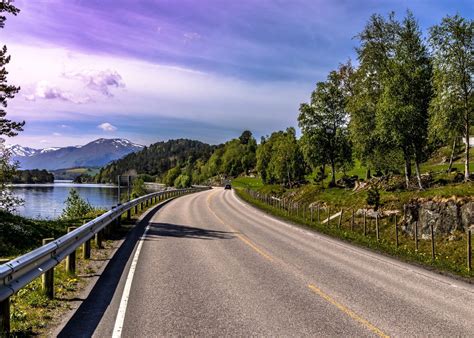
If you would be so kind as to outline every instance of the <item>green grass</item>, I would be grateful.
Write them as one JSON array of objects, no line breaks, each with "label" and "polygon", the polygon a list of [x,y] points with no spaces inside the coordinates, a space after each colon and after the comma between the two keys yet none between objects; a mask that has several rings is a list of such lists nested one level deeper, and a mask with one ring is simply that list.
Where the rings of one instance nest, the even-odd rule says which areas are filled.
[{"label": "green grass", "polygon": [[[466,253],[466,244],[467,238],[465,233],[455,233],[456,240],[449,242],[447,236],[437,236],[435,243],[435,259],[433,260],[431,254],[431,241],[420,239],[418,251],[415,250],[414,238],[399,231],[399,246],[396,245],[394,221],[390,218],[380,219],[378,241],[375,234],[375,224],[373,220],[368,222],[365,236],[363,229],[363,219],[355,217],[355,226],[351,230],[351,214],[347,212],[343,214],[342,225],[338,227],[338,220],[333,220],[330,225],[318,223],[315,211],[313,215],[313,222],[310,218],[310,211],[306,208],[303,217],[302,206],[299,210],[298,215],[270,206],[248,194],[245,189],[237,188],[237,193],[241,198],[266,212],[281,218],[313,229],[317,231],[342,240],[399,258],[405,261],[415,263],[440,271],[458,275],[474,282],[474,273],[467,270]],[[325,211],[321,210],[321,220],[326,216]],[[341,192],[331,195],[335,198]]]}]

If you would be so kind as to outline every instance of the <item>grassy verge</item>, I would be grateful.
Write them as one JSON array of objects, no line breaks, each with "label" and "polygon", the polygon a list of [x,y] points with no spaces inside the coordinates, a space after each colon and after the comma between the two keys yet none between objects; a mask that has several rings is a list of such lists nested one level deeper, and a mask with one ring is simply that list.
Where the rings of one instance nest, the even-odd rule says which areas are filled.
[{"label": "grassy verge", "polygon": [[[435,243],[435,258],[433,259],[431,253],[431,240],[425,240],[419,239],[418,250],[415,250],[415,241],[411,236],[405,235],[399,231],[399,245],[396,247],[395,230],[393,219],[381,219],[379,225],[379,240],[376,239],[375,220],[367,220],[366,231],[364,236],[363,219],[355,217],[355,225],[351,229],[351,222],[352,214],[344,213],[340,227],[338,219],[332,220],[329,225],[317,222],[317,215],[313,212],[313,221],[311,221],[309,209],[305,209],[304,216],[302,210],[299,210],[298,215],[294,212],[290,213],[268,204],[261,200],[253,197],[242,187],[242,182],[235,184],[237,194],[244,200],[262,210],[273,215],[300,225],[308,227],[324,234],[392,256],[408,262],[416,263],[429,268],[463,277],[470,282],[474,281],[474,273],[467,271],[466,234],[462,233],[455,234],[455,240],[450,240],[446,237],[437,236]],[[321,211],[321,220],[328,216]]]},{"label": "grassy verge", "polygon": [[[64,262],[54,267],[55,299],[49,299],[44,294],[41,287],[41,278],[36,279],[11,297],[11,335],[15,337],[28,337],[34,335],[42,336],[47,334],[48,329],[58,324],[64,313],[71,309],[71,301],[78,296],[87,284],[89,279],[101,269],[118,244],[119,240],[123,239],[144,211],[139,210],[136,215],[133,208],[131,221],[126,220],[126,215],[122,215],[121,226],[116,227],[108,239],[103,241],[104,249],[99,249],[92,240],[91,260],[82,259],[82,251],[80,247],[76,252],[76,275],[71,275],[66,272]],[[56,238],[65,233],[65,224],[52,222],[55,230],[47,235]],[[81,226],[87,219],[81,219],[67,224],[71,227],[74,223]],[[23,219],[23,222],[32,222],[37,225],[36,221]],[[17,221],[19,216],[14,216]]]}]

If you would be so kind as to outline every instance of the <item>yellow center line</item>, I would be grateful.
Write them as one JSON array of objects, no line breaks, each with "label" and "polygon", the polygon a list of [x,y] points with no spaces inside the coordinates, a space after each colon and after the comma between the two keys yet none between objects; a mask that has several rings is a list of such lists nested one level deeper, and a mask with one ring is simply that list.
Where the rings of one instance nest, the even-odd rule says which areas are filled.
[{"label": "yellow center line", "polygon": [[[273,261],[273,258],[268,254],[258,247],[251,241],[240,234],[237,234],[237,237],[254,250],[268,260]],[[233,230],[231,231],[238,232],[237,230],[228,223],[226,222],[211,209],[210,204],[211,197],[213,197],[217,192],[217,191],[214,193],[209,195],[208,199],[207,200],[208,208],[211,212],[223,225],[227,226]]]},{"label": "yellow center line", "polygon": [[385,334],[385,333],[365,319],[353,311],[342,304],[338,302],[331,297],[313,284],[309,284],[308,286],[312,291],[320,296],[327,301],[335,306],[340,310],[352,318],[360,323],[371,331],[375,333],[381,337],[388,338],[389,336]]},{"label": "yellow center line", "polygon": [[[365,327],[379,336],[384,338],[388,338],[389,336],[365,319],[353,311],[337,301],[313,284],[308,284],[309,289],[350,317],[361,324]],[[243,241],[246,244],[265,258],[270,261],[276,262],[274,258],[261,249],[251,241],[242,235],[238,233],[237,237]],[[208,196],[207,200],[207,204],[208,208],[211,212],[222,224],[231,228],[233,232],[238,232],[237,230],[228,223],[227,223],[212,210],[210,206],[211,198],[219,192],[217,191]],[[286,262],[280,259],[276,259],[276,260],[289,266]],[[306,278],[298,271],[295,272],[303,278]]]}]

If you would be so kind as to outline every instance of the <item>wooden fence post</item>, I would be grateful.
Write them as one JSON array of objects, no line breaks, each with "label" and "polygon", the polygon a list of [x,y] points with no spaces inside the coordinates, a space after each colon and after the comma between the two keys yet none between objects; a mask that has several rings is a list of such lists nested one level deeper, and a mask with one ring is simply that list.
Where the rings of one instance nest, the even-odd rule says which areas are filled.
[{"label": "wooden fence post", "polygon": [[342,223],[343,213],[343,209],[341,208],[339,219],[338,224],[338,228],[340,228]]},{"label": "wooden fence post", "polygon": [[418,221],[415,221],[415,251],[418,251]]},{"label": "wooden fence post", "polygon": [[432,259],[434,262],[435,258],[435,241],[433,225],[431,222],[430,226],[431,236],[431,247]]},{"label": "wooden fence post", "polygon": [[[66,257],[66,272],[69,274],[74,275],[76,271],[76,251],[73,251],[71,254]],[[78,227],[68,227],[67,230],[68,233],[71,232],[77,228]]]},{"label": "wooden fence post", "polygon": [[467,230],[467,263],[468,271],[471,272],[472,266],[472,255],[471,236],[471,229]]},{"label": "wooden fence post", "polygon": [[355,213],[354,209],[352,209],[351,222],[351,231],[354,231],[355,219]]},{"label": "wooden fence post", "polygon": [[[42,276],[42,289],[44,293],[49,299],[53,299],[54,297],[54,267],[46,271]],[[42,244],[45,245],[53,241],[55,239],[53,238],[45,238],[47,239],[43,239]]]},{"label": "wooden fence post", "polygon": [[378,242],[380,240],[379,231],[379,222],[378,213],[377,211],[375,220],[376,232],[376,238]]},{"label": "wooden fence post", "polygon": [[396,241],[396,245],[397,249],[399,247],[399,243],[398,228],[397,220],[397,216],[395,213],[394,217],[395,233]]},{"label": "wooden fence post", "polygon": [[367,222],[366,213],[366,209],[364,209],[363,220],[363,228],[364,236],[368,235],[367,234]]},{"label": "wooden fence post", "polygon": [[328,211],[328,216],[327,221],[328,219],[327,224],[329,227],[330,225],[330,216],[331,216],[330,212],[330,208],[329,205],[327,209]]}]

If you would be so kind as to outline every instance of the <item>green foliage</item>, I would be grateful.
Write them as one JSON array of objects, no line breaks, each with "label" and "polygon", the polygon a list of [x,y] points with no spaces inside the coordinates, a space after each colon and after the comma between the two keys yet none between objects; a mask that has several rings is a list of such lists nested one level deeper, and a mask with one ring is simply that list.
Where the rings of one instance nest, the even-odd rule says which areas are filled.
[{"label": "green foliage", "polygon": [[305,170],[305,165],[302,153],[296,137],[294,128],[289,128],[285,131],[273,132],[269,138],[262,138],[262,142],[260,146],[257,150],[257,170],[261,177],[264,183],[271,184],[282,184],[290,187],[304,180]]},{"label": "green foliage", "polygon": [[[417,169],[417,175],[420,188],[422,188],[419,172],[419,165],[426,157],[426,149],[429,117],[428,108],[432,93],[431,79],[432,69],[427,49],[422,40],[421,33],[415,19],[409,11],[405,18],[396,31],[396,43],[394,44],[393,55],[388,62],[387,69],[382,77],[383,89],[381,98],[378,104],[376,115],[376,127],[384,142],[393,146],[402,152],[407,163],[413,158]],[[408,169],[406,172],[408,178]]]},{"label": "green foliage", "polygon": [[54,175],[45,170],[33,169],[35,170],[22,170],[18,171],[13,175],[12,179],[12,183],[18,184],[21,183],[27,184],[44,183],[53,183],[55,178],[54,179]]},{"label": "green foliage", "polygon": [[76,219],[81,218],[94,211],[94,209],[90,203],[82,198],[79,194],[76,189],[71,189],[68,197],[65,202],[65,207],[61,216],[61,218],[66,219]]},{"label": "green foliage", "polygon": [[137,198],[146,194],[145,184],[143,179],[139,177],[139,178],[134,179],[132,185],[131,198],[133,199]]},{"label": "green foliage", "polygon": [[[99,173],[95,178],[96,181],[102,183],[114,183],[117,176],[128,172],[135,171],[139,174],[145,174],[153,176],[161,177],[165,176],[166,172],[173,168],[191,166],[199,160],[207,161],[216,147],[198,141],[183,139],[178,139],[176,140],[170,140],[166,142],[158,142],[138,152],[130,154],[119,160],[113,162],[101,169]],[[174,182],[174,178],[172,182],[167,182],[171,187]]]},{"label": "green foliage", "polygon": [[185,174],[181,174],[175,179],[174,184],[175,188],[181,189],[190,187],[192,182],[191,181],[191,177]]},{"label": "green foliage", "polygon": [[345,91],[345,84],[342,69],[338,72],[332,71],[325,82],[319,82],[315,90],[311,96],[311,102],[301,104],[298,121],[303,133],[302,142],[303,153],[307,162],[310,164],[313,170],[320,166],[331,165],[332,177],[331,183],[335,186],[336,168],[348,168],[352,163],[352,151],[347,128],[348,118],[348,114],[346,108],[347,97]]},{"label": "green foliage", "polygon": [[163,182],[165,185],[170,187],[175,185],[174,184],[175,180],[180,176],[181,172],[181,170],[179,166],[178,166],[169,170],[166,174],[163,180]]},{"label": "green foliage", "polygon": [[56,238],[65,233],[67,225],[60,221],[31,220],[0,210],[0,257],[18,255],[24,253],[41,245],[41,239],[51,237]]},{"label": "green foliage", "polygon": [[[432,138],[438,138],[445,142],[455,140],[459,135],[469,136],[472,122],[474,101],[472,93],[473,86],[472,82],[474,70],[474,21],[456,15],[452,17],[447,16],[442,20],[441,24],[433,26],[430,31],[430,42],[433,52],[433,62],[434,68],[433,75],[434,97],[430,104],[431,112],[430,130]],[[465,178],[469,177],[469,167],[468,164],[465,168]],[[469,153],[465,152],[465,161],[469,164]]]}]

